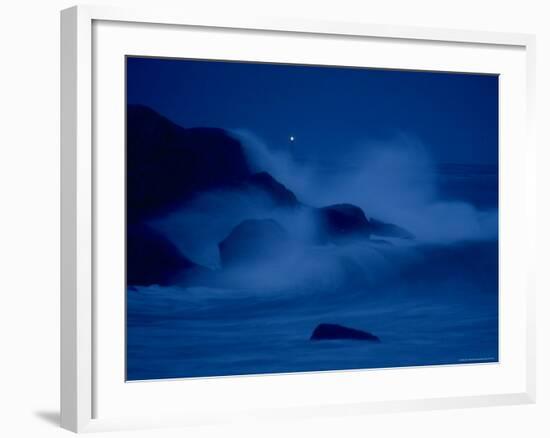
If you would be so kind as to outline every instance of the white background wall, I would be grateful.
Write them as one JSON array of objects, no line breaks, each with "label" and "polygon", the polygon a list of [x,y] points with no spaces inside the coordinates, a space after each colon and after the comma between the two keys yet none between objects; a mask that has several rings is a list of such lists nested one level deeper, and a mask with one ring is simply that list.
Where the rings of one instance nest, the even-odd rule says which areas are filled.
[{"label": "white background wall", "polygon": [[[59,300],[59,10],[72,5],[72,1],[56,0],[28,0],[17,2],[3,2],[0,15],[0,115],[0,399],[0,437],[44,437],[70,435],[58,428]],[[341,0],[323,3],[319,0],[224,1],[198,0],[113,1],[100,3],[191,8],[235,14],[245,10],[260,15],[274,15],[352,21],[536,33],[538,38],[537,80],[537,119],[539,150],[538,343],[538,401],[537,405],[338,418],[316,419],[264,426],[249,424],[226,427],[207,427],[191,429],[116,433],[107,436],[195,436],[199,437],[238,436],[384,437],[389,436],[421,437],[550,436],[550,382],[548,378],[550,351],[548,314],[550,310],[547,250],[550,246],[548,227],[548,205],[550,181],[547,170],[549,163],[549,144],[550,14],[545,1],[462,0],[458,1],[426,0]]]}]

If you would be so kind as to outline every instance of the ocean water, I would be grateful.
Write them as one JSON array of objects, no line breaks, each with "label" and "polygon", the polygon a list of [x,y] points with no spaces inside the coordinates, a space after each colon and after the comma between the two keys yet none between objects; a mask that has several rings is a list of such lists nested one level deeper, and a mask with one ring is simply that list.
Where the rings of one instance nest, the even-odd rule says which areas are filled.
[{"label": "ocean water", "polygon": [[[378,245],[366,242],[354,242],[347,246],[311,248],[304,263],[288,266],[280,275],[293,281],[252,282],[241,287],[173,286],[128,287],[127,295],[127,380],[135,380],[395,367],[490,362],[498,361],[498,178],[497,169],[488,166],[446,165],[435,168],[433,174],[437,195],[435,202],[420,210],[417,215],[403,214],[405,223],[399,223],[415,232],[417,239],[410,241],[391,240],[391,244]],[[309,337],[319,323],[334,323],[371,332],[381,339],[376,343],[349,340],[312,342]],[[365,281],[348,281],[348,266],[364,277]],[[333,271],[327,267],[333,260],[350,262]]]}]

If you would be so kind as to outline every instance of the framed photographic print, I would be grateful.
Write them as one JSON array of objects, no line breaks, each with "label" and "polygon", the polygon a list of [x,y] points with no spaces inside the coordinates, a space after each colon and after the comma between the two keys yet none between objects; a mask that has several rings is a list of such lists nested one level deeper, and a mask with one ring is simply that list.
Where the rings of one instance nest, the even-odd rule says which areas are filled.
[{"label": "framed photographic print", "polygon": [[169,13],[75,6],[62,12],[62,426],[74,431],[198,424],[251,418],[270,418],[518,403],[534,402],[534,297],[531,253],[534,242],[534,149],[531,124],[532,116],[534,38],[526,35],[268,19],[198,17]]}]

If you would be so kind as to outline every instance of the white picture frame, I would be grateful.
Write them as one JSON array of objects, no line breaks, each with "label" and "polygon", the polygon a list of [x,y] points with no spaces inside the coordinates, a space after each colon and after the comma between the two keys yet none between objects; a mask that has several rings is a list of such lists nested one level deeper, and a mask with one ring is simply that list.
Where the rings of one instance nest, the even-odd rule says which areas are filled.
[{"label": "white picture frame", "polygon": [[[535,147],[533,128],[535,39],[532,35],[422,28],[354,23],[322,22],[277,18],[196,16],[190,11],[135,10],[92,6],[78,6],[61,11],[61,325],[61,426],[75,432],[197,424],[251,418],[287,418],[316,415],[333,415],[529,403],[535,402],[535,304],[533,247],[535,242]],[[521,113],[502,113],[511,128],[503,133],[503,141],[514,140],[501,162],[504,167],[501,193],[518,212],[505,223],[507,232],[512,236],[521,233],[521,239],[511,237],[504,247],[507,254],[515,249],[523,253],[510,281],[515,285],[517,305],[509,305],[509,322],[518,311],[517,362],[514,366],[514,387],[500,387],[498,379],[482,393],[463,391],[445,392],[445,388],[428,396],[416,397],[417,392],[382,394],[366,397],[348,392],[366,375],[360,372],[308,373],[280,378],[281,385],[302,385],[303,389],[325,388],[320,393],[338,392],[334,400],[316,394],[315,402],[304,397],[294,404],[285,402],[284,393],[276,394],[271,404],[261,405],[261,392],[272,391],[271,377],[254,376],[237,379],[193,379],[189,390],[221,394],[219,406],[193,411],[183,403],[168,412],[165,405],[144,407],[140,415],[114,409],[125,395],[115,390],[109,394],[115,406],[105,407],[106,415],[98,415],[104,408],[98,393],[119,375],[105,376],[106,361],[113,360],[108,353],[121,344],[114,343],[97,354],[107,342],[101,330],[121,331],[121,326],[102,316],[108,300],[97,300],[98,286],[104,284],[97,271],[103,260],[97,239],[101,232],[96,207],[103,202],[97,186],[98,176],[111,163],[113,167],[120,165],[119,157],[98,157],[96,153],[97,141],[103,138],[101,98],[96,91],[103,71],[94,63],[105,49],[105,38],[113,38],[110,56],[118,56],[127,49],[114,41],[118,31],[95,32],[94,27],[99,23],[152,27],[171,31],[180,27],[198,30],[204,34],[224,30],[238,30],[239,38],[253,39],[266,32],[271,35],[336,37],[344,41],[388,41],[403,45],[451,45],[474,49],[478,47],[515,54],[501,63],[519,74],[510,82],[513,98],[521,102]],[[429,379],[431,374],[441,374],[439,378],[448,379],[450,373],[439,367],[428,367],[422,370],[392,370],[391,380],[402,382],[413,377]],[[132,383],[131,398],[151,399],[180,384],[169,381],[150,384],[145,390]],[[236,410],[224,409],[223,391],[234,394],[242,389],[243,394],[258,396],[253,404],[236,401]],[[489,375],[498,369],[460,365],[453,369]],[[490,69],[490,58],[478,70],[500,73],[500,68]],[[415,60],[405,61],[393,68],[415,68]],[[154,50],[158,42],[152,41],[147,50]],[[510,105],[511,101],[506,97],[499,105]],[[459,59],[452,69],[461,70]],[[377,375],[371,372],[368,378],[371,382]],[[114,302],[113,312],[120,310]],[[167,398],[172,401],[176,390]],[[507,182],[514,180],[514,189]],[[521,220],[524,228],[518,229]]]}]

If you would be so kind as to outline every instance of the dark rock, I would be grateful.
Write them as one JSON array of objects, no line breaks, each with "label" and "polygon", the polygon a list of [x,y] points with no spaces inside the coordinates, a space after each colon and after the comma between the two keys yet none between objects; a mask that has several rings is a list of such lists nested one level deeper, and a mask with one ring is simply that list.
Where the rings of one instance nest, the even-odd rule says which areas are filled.
[{"label": "dark rock", "polygon": [[180,278],[186,273],[196,272],[203,269],[185,257],[171,242],[148,226],[144,225],[130,225],[127,230],[127,270],[126,275],[127,285],[150,285],[154,284],[165,285],[171,284]]},{"label": "dark rock", "polygon": [[325,340],[356,340],[376,342],[380,342],[380,339],[376,336],[368,332],[347,327],[336,324],[330,324],[322,323],[317,326],[309,339],[314,341]]},{"label": "dark rock", "polygon": [[371,227],[369,221],[360,207],[350,204],[338,204],[317,209],[317,215],[321,232],[321,239],[326,238],[362,237],[369,238],[371,233]]},{"label": "dark rock", "polygon": [[293,192],[274,178],[268,172],[261,172],[251,175],[246,182],[247,186],[259,190],[267,195],[269,198],[275,205],[283,207],[296,207],[301,205]]},{"label": "dark rock", "polygon": [[245,263],[250,265],[272,261],[284,256],[290,242],[288,234],[276,221],[269,219],[264,219],[260,220],[246,220],[237,225],[225,239],[219,244],[220,257],[223,267],[229,267]]},{"label": "dark rock", "polygon": [[376,236],[391,237],[405,239],[415,239],[415,235],[403,228],[396,225],[390,223],[386,223],[370,217],[369,221],[371,229],[371,234]]},{"label": "dark rock", "polygon": [[407,230],[399,226],[372,218],[367,218],[365,214],[361,208],[352,204],[337,204],[317,209],[317,216],[319,220],[320,232],[320,241],[344,239],[347,238],[371,238],[372,236],[389,237],[404,239],[413,239],[416,237]]},{"label": "dark rock", "polygon": [[185,129],[145,106],[139,105],[127,105],[127,182],[127,215],[129,223],[136,223],[172,210],[198,191],[222,187],[241,182],[251,175],[245,156],[242,145],[223,130],[211,128],[199,128]]}]

